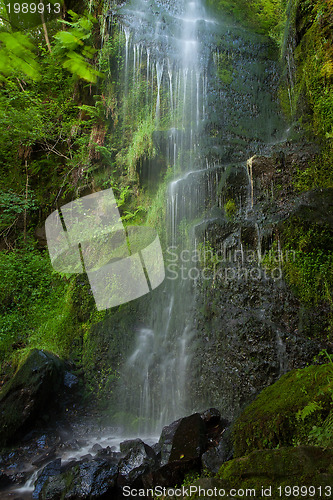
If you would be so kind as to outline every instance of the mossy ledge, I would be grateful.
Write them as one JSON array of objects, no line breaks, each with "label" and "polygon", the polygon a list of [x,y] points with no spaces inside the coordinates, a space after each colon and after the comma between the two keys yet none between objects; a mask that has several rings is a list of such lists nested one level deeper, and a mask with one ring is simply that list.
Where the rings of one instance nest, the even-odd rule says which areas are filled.
[{"label": "mossy ledge", "polygon": [[[233,430],[234,457],[241,457],[257,449],[270,449],[283,446],[294,446],[298,444],[309,444],[309,433],[314,425],[321,425],[330,412],[331,408],[333,385],[333,377],[332,364],[327,365],[311,366],[303,369],[290,371],[280,378],[277,382],[263,390],[257,397],[244,411],[234,423]],[[314,408],[304,419],[296,415],[311,403],[315,403]]]}]

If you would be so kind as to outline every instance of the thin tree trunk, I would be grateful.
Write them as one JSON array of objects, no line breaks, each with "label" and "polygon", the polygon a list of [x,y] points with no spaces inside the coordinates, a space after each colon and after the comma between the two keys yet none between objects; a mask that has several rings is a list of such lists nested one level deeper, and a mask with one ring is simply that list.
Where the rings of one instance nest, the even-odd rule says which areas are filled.
[{"label": "thin tree trunk", "polygon": [[52,50],[51,45],[49,39],[47,28],[46,26],[44,12],[42,12],[41,15],[42,24],[44,33],[45,40],[48,48],[49,52],[52,53]]},{"label": "thin tree trunk", "polygon": [[24,219],[24,244],[26,244],[27,226],[27,213],[28,195],[28,189],[29,183],[28,185],[29,180],[27,162],[27,160],[25,160],[26,176],[26,185],[25,200]]}]

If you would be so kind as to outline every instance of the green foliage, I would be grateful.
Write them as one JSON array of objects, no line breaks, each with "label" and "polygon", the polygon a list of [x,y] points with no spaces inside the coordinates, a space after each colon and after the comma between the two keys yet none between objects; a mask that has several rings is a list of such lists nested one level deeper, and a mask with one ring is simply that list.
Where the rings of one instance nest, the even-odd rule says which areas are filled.
[{"label": "green foliage", "polygon": [[296,417],[298,420],[302,420],[304,423],[304,420],[315,412],[323,409],[321,404],[320,404],[315,401],[311,401],[302,409],[298,410]]},{"label": "green foliage", "polygon": [[63,338],[68,330],[68,307],[65,293],[65,281],[53,272],[48,257],[33,250],[0,252],[0,294],[2,298],[0,309],[1,316],[0,325],[0,357],[1,361],[10,356],[11,351],[29,345],[29,347],[50,348],[51,341],[53,352],[64,354],[70,343],[70,339]]},{"label": "green foliage", "polygon": [[159,185],[157,192],[151,201],[148,208],[147,215],[147,224],[152,227],[154,227],[160,231],[160,234],[165,232],[166,208],[166,199],[167,181],[163,180],[165,181]]},{"label": "green foliage", "polygon": [[333,260],[332,237],[331,231],[328,228],[307,224],[298,219],[290,221],[284,228],[282,237],[284,250],[294,250],[293,255],[293,259],[283,261],[283,269],[287,280],[292,286],[301,300],[308,305],[324,302],[330,303],[333,291]]},{"label": "green foliage", "polygon": [[28,196],[26,200],[26,195],[20,195],[15,193],[11,190],[5,192],[0,190],[0,231],[12,225],[17,219],[17,218],[27,210],[28,211],[35,210],[37,207],[35,198],[32,192],[28,192]]},{"label": "green foliage", "polygon": [[224,208],[225,212],[227,217],[231,219],[232,218],[236,215],[237,211],[237,207],[235,201],[231,199],[230,199],[225,203]]},{"label": "green foliage", "polygon": [[200,478],[200,474],[198,472],[194,471],[190,472],[189,472],[186,474],[182,483],[182,486],[186,487],[187,486],[191,486],[194,482]]},{"label": "green foliage", "polygon": [[[330,387],[331,399],[331,409],[326,418],[323,420],[322,425],[314,425],[309,433],[308,439],[309,443],[318,446],[329,446],[333,444],[333,360],[326,350],[325,350],[320,353],[320,355],[325,355],[329,361],[329,366],[331,369],[328,379],[331,385]],[[318,410],[324,410],[321,404],[311,400],[305,407],[297,412],[296,417],[304,422],[304,420]],[[318,390],[319,397],[323,393]]]},{"label": "green foliage", "polygon": [[298,170],[294,182],[295,187],[301,192],[317,188],[326,188],[333,187],[333,170],[332,166],[333,156],[333,144],[329,141],[323,148],[322,152],[311,162],[309,164],[305,170]]},{"label": "green foliage", "polygon": [[208,0],[208,5],[225,13],[229,14],[242,23],[254,29],[260,33],[267,34],[277,41],[281,41],[282,32],[285,20],[285,14],[284,10],[285,4],[285,0]]},{"label": "green foliage", "polygon": [[54,48],[54,52],[60,59],[63,67],[75,75],[89,82],[96,83],[98,77],[102,74],[96,70],[89,61],[94,57],[96,50],[91,44],[93,26],[96,20],[92,15],[87,13],[81,16],[72,11],[67,11],[71,18],[71,22],[63,20],[60,21],[67,26],[67,31],[59,31],[55,36],[56,42]]},{"label": "green foliage", "polygon": [[39,66],[36,60],[35,48],[29,39],[28,36],[20,32],[16,32],[12,33],[4,31],[0,33],[0,80],[4,80],[6,76],[8,76],[14,72],[22,73],[33,80],[40,80],[40,71]]},{"label": "green foliage", "polygon": [[137,128],[133,135],[132,141],[128,149],[125,157],[121,160],[124,165],[128,170],[129,178],[135,178],[137,165],[140,160],[148,158],[153,158],[155,154],[155,151],[152,139],[152,134],[155,128],[153,118],[150,115],[139,123]]},{"label": "green foliage", "polygon": [[221,51],[223,52],[218,52],[216,56],[217,62],[217,73],[221,83],[225,85],[230,85],[234,78],[234,74],[233,76],[234,71],[231,60],[230,61],[230,56],[227,52]]},{"label": "green foliage", "polygon": [[[290,101],[292,119],[298,119],[306,130],[312,135],[314,134],[322,139],[331,139],[333,135],[333,89],[332,85],[333,67],[333,47],[332,24],[333,5],[331,1],[321,0],[313,0],[305,2],[295,0],[291,5],[289,16],[289,28],[287,36],[297,28],[300,32],[296,34],[299,39],[294,55],[296,64],[296,80],[289,89],[285,86],[281,91],[285,110],[288,106],[287,100]],[[320,171],[320,177],[329,178],[331,183],[333,178],[330,172],[325,173],[319,164],[310,167],[310,180],[315,181],[315,170]],[[332,148],[329,156],[332,160]],[[288,89],[288,98],[286,93]]]},{"label": "green foliage", "polygon": [[333,384],[331,365],[322,365],[320,366],[313,366],[300,370],[294,370],[281,377],[276,383],[262,391],[253,403],[249,405],[235,423],[233,427],[233,436],[235,451],[235,456],[241,456],[247,454],[256,449],[272,448],[302,444],[308,444],[311,429],[315,426],[321,426],[331,408]]},{"label": "green foliage", "polygon": [[205,238],[204,242],[200,242],[197,247],[199,258],[200,266],[205,269],[213,271],[218,266],[220,262],[219,257],[216,253],[211,242]]}]

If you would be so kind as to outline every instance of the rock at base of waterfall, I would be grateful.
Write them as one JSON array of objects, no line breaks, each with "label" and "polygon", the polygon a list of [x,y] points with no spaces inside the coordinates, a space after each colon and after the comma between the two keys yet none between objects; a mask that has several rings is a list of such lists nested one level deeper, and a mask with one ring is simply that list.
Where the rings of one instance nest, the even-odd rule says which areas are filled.
[{"label": "rock at base of waterfall", "polygon": [[182,460],[192,460],[200,457],[206,446],[207,441],[205,425],[199,413],[195,413],[195,414],[182,418],[163,428],[159,442],[161,446],[161,467],[171,462]]},{"label": "rock at base of waterfall", "polygon": [[215,408],[210,408],[201,414],[201,417],[205,424],[206,431],[207,437],[207,447],[215,446],[214,447],[218,444],[221,439],[222,435],[231,423],[223,417],[222,419],[220,412]]},{"label": "rock at base of waterfall", "polygon": [[165,465],[154,471],[150,471],[143,476],[142,480],[144,488],[153,488],[157,486],[164,487],[173,487],[182,484],[184,478],[188,473],[196,471],[199,472],[200,470],[200,459],[196,459],[186,460],[182,459],[182,460],[173,461]]},{"label": "rock at base of waterfall", "polygon": [[145,443],[139,438],[135,438],[137,439],[132,439],[126,440],[120,443],[120,452],[125,455],[133,449],[134,449],[139,445],[141,445]]},{"label": "rock at base of waterfall", "polygon": [[12,379],[5,384],[0,393],[0,410],[1,418],[0,439],[0,446],[5,446],[11,441],[17,438],[19,433],[29,430],[36,425],[36,420],[46,417],[50,409],[50,405],[57,401],[57,395],[62,386],[65,366],[63,362],[56,356],[46,351],[33,349],[17,371]]},{"label": "rock at base of waterfall", "polygon": [[206,410],[200,415],[203,421],[205,422],[206,426],[213,426],[219,424],[221,419],[221,415],[219,410],[215,408],[210,408]]},{"label": "rock at base of waterfall", "polygon": [[96,453],[102,450],[103,450],[103,448],[99,443],[95,443],[90,449],[89,452]]},{"label": "rock at base of waterfall", "polygon": [[42,489],[44,485],[49,478],[49,477],[54,476],[60,475],[61,469],[61,460],[60,458],[53,461],[46,465],[38,476],[38,477],[35,483],[35,488],[32,495],[32,498],[38,500]]},{"label": "rock at base of waterfall", "polygon": [[231,459],[232,457],[232,453],[231,446],[228,439],[224,439],[222,438],[219,442],[217,446],[211,448],[204,453],[201,458],[202,467],[215,474],[217,473],[223,463]]},{"label": "rock at base of waterfall", "polygon": [[117,465],[113,464],[106,460],[92,460],[88,462],[78,462],[65,472],[59,475],[49,477],[43,487],[38,498],[40,500],[54,500],[65,497],[68,500],[87,500],[93,498],[99,498],[105,495],[111,495],[115,487],[118,469]]},{"label": "rock at base of waterfall", "polygon": [[136,486],[141,486],[142,482],[142,476],[147,473],[156,468],[157,462],[154,450],[149,446],[139,439],[131,440],[123,443],[121,449],[127,451],[126,456],[119,462],[119,470],[118,483],[119,487],[127,485]]}]

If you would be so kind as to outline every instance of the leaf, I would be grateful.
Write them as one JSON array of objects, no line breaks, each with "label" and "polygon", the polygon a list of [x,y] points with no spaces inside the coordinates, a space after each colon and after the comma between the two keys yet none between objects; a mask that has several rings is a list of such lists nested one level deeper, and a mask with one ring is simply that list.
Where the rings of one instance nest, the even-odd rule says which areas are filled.
[{"label": "leaf", "polygon": [[303,421],[310,415],[316,411],[320,410],[323,408],[322,405],[314,401],[308,403],[303,409],[298,411],[296,415],[297,420],[301,420]]},{"label": "leaf", "polygon": [[71,32],[69,31],[59,31],[55,36],[56,39],[61,43],[63,48],[66,49],[70,50],[74,50],[80,46],[81,45],[83,45],[83,42]]},{"label": "leaf", "polygon": [[10,33],[8,32],[0,32],[0,71],[3,76],[7,76],[16,71],[22,72],[29,77],[35,80],[40,80],[40,75],[39,66],[35,59],[36,57],[34,53],[33,54],[34,47],[26,35],[19,32]]},{"label": "leaf", "polygon": [[82,55],[75,52],[68,53],[66,61],[63,63],[63,67],[68,70],[74,74],[87,81],[92,83],[96,83],[98,76],[102,75],[92,67],[85,59]]}]

